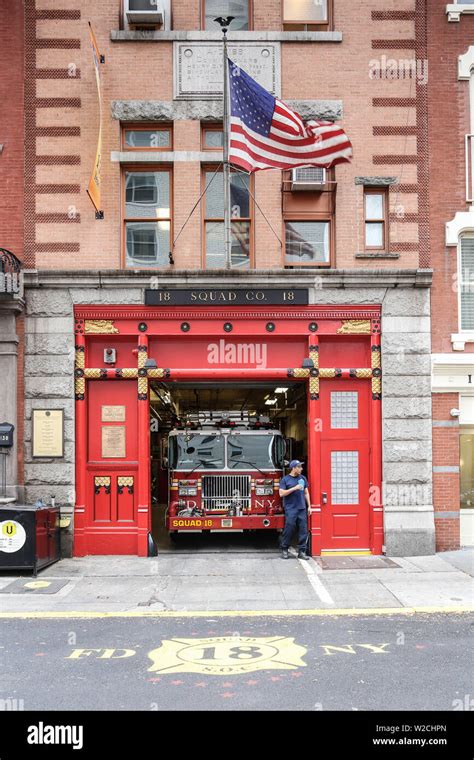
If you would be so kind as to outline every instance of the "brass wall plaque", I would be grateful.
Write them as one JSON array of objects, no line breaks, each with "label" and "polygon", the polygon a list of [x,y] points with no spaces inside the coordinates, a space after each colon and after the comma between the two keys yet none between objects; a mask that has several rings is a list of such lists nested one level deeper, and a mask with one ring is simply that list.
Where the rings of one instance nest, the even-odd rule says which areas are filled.
[{"label": "brass wall plaque", "polygon": [[36,409],[32,411],[33,428],[32,457],[64,457],[64,411],[53,409]]},{"label": "brass wall plaque", "polygon": [[126,457],[126,447],[125,426],[102,426],[102,436],[101,440],[102,444],[102,458],[111,458]]},{"label": "brass wall plaque", "polygon": [[124,422],[126,418],[125,415],[125,406],[117,405],[103,405],[101,408],[101,422]]}]

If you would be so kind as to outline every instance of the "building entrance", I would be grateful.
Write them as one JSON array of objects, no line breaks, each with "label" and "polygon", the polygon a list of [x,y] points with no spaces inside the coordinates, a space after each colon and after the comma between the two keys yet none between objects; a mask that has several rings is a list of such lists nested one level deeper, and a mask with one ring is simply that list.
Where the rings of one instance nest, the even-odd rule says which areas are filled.
[{"label": "building entrance", "polygon": [[[335,550],[362,550],[381,554],[382,540],[380,401],[381,397],[380,316],[378,307],[317,307],[192,308],[76,306],[76,471],[75,554],[154,554],[159,545],[160,521],[171,534],[182,529],[237,530],[278,530],[284,525],[275,486],[289,456],[305,459],[311,495],[311,553]],[[273,439],[267,448],[267,460],[255,438],[258,429]],[[186,525],[186,519],[207,519],[208,525]],[[228,493],[229,476],[241,479]],[[282,438],[290,439],[284,452],[279,443]],[[188,439],[178,434],[180,429],[189,433]]]}]

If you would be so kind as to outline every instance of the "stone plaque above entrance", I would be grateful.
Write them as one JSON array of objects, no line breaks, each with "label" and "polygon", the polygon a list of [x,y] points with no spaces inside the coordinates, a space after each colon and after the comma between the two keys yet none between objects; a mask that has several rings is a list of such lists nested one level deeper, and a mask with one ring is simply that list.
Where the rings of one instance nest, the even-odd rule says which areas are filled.
[{"label": "stone plaque above entrance", "polygon": [[[218,42],[174,42],[174,99],[222,99],[223,76],[222,65],[222,44]],[[248,42],[240,43],[228,42],[228,57],[240,66],[264,88],[276,96],[280,96],[280,44],[273,42]]]},{"label": "stone plaque above entrance", "polygon": [[150,306],[163,305],[167,306],[176,305],[253,305],[308,305],[308,289],[297,288],[293,289],[238,288],[234,289],[224,288],[216,288],[172,289],[158,288],[158,289],[145,289],[145,304]]}]

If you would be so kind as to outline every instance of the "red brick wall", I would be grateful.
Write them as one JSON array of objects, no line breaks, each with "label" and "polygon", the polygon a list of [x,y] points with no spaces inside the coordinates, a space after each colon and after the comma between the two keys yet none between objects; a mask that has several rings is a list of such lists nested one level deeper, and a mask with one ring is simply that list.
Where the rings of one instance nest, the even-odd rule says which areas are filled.
[{"label": "red brick wall", "polygon": [[[52,0],[25,0],[28,16],[28,181],[27,186],[28,254],[39,268],[117,268],[121,266],[120,166],[110,161],[110,152],[120,149],[120,129],[109,113],[112,99],[173,100],[173,43],[111,42],[110,32],[119,28],[118,14],[119,0],[98,3],[63,0],[58,9]],[[425,265],[428,257],[425,134],[423,87],[410,77],[386,81],[369,77],[371,61],[385,58],[406,59],[425,56],[424,7],[422,0],[409,0],[404,11],[393,11],[393,2],[384,0],[355,4],[350,0],[338,0],[335,28],[343,33],[343,43],[282,43],[282,97],[288,99],[332,99],[344,101],[342,123],[354,145],[353,164],[337,166],[336,267],[417,268],[420,252]],[[399,259],[355,259],[355,254],[363,250],[363,187],[353,182],[355,176],[397,176],[400,182],[390,190],[390,250],[399,254]],[[96,86],[86,22],[91,21],[105,63],[102,68],[104,109],[102,178],[104,221],[98,221],[86,192],[96,152],[98,110]],[[176,162],[174,176],[174,230],[176,234],[197,199],[200,182],[200,164]],[[266,172],[256,179],[257,198],[273,228],[282,235],[280,172]],[[202,242],[199,213],[195,213],[179,240],[174,253],[175,269],[200,267]],[[258,210],[255,215],[256,268],[282,267],[281,245]],[[254,2],[254,29],[281,31],[281,5],[270,0]],[[173,27],[182,31],[200,28],[198,0],[173,0]],[[175,150],[198,151],[200,147],[199,123],[182,121],[175,123]],[[71,205],[77,210],[74,218],[67,217]],[[76,67],[76,77],[67,73],[71,64]]]},{"label": "red brick wall", "polygon": [[[433,499],[435,512],[456,512],[459,516],[451,518],[435,518],[436,536],[436,550],[441,551],[458,549],[460,545],[460,524],[459,520],[460,498],[459,473],[433,472]],[[459,445],[459,425],[444,427],[438,427],[433,424],[433,467],[440,466],[454,466],[459,467],[460,460]],[[451,408],[459,408],[459,393],[444,393],[442,394],[433,394],[433,423],[437,421],[448,421],[452,423],[455,419],[450,414]]]},{"label": "red brick wall", "polygon": [[[454,276],[457,270],[457,247],[445,247],[445,224],[453,219],[456,212],[469,210],[465,200],[465,160],[464,135],[470,131],[469,118],[469,81],[458,81],[458,56],[464,54],[473,43],[474,23],[472,16],[462,15],[459,23],[448,22],[444,4],[440,4],[437,0],[428,0],[429,31],[429,78],[428,95],[429,117],[431,254],[434,273],[431,295],[432,305],[432,349],[434,353],[452,352],[450,334],[458,332],[458,310]],[[466,344],[466,351],[474,351],[474,344]]]},{"label": "red brick wall", "polygon": [[0,70],[4,73],[0,79],[0,92],[2,107],[0,123],[0,142],[4,147],[0,155],[0,174],[2,178],[2,201],[0,205],[0,247],[10,250],[19,258],[23,259],[23,192],[24,156],[24,33],[23,1],[19,0],[12,0],[3,4],[0,16]]}]

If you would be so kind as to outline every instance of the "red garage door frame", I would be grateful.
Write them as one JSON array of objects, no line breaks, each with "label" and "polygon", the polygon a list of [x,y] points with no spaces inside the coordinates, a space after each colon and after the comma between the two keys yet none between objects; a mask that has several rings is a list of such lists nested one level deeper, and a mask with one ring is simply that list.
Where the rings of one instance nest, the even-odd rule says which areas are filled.
[{"label": "red garage door frame", "polygon": [[[382,552],[383,536],[381,404],[380,306],[223,307],[169,307],[81,305],[75,307],[76,484],[74,555],[105,554],[125,554],[148,556],[151,525],[149,451],[149,380],[155,378],[168,382],[201,379],[281,381],[290,379],[308,383],[307,425],[308,441],[308,473],[313,512],[310,518],[311,548],[314,556],[326,549],[347,548],[323,534],[321,475],[321,446],[323,441],[320,383],[327,381],[356,381],[369,385],[369,428],[370,448],[368,467],[369,493],[366,498],[369,542],[369,549],[374,555]],[[94,386],[106,382],[112,398],[123,400],[133,380],[136,393],[136,410],[129,391],[126,425],[133,425],[132,438],[136,435],[137,446],[129,458],[104,459],[91,449],[90,430],[96,419],[97,409],[89,411]],[[225,352],[229,346],[254,345],[266,346],[266,361],[262,362],[247,353],[229,365]],[[118,366],[107,368],[102,360],[105,347],[118,347]],[[212,365],[202,353],[210,344],[215,348]],[[155,360],[157,367],[149,367],[148,358]],[[108,427],[121,426],[112,420]]]}]

